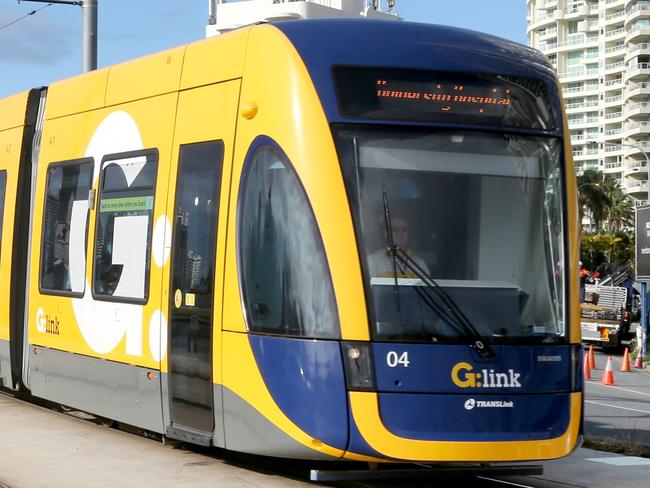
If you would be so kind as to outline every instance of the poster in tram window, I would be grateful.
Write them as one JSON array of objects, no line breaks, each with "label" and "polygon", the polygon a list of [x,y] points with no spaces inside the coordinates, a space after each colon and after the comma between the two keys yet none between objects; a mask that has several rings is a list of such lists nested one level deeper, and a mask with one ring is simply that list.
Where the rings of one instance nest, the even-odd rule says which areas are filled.
[{"label": "poster in tram window", "polygon": [[637,280],[642,281],[650,281],[650,205],[636,207],[636,239],[635,243],[636,255],[636,270]]}]

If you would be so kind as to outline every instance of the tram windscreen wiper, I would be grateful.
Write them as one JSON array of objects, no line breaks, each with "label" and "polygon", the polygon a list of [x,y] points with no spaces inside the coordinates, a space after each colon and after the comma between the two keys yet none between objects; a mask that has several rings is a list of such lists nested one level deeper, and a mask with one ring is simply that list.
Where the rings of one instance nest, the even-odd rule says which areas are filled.
[{"label": "tram windscreen wiper", "polygon": [[382,190],[383,196],[383,201],[387,243],[392,262],[394,281],[393,287],[394,291],[395,308],[396,312],[397,321],[401,326],[401,310],[399,288],[397,269],[397,252],[396,254],[397,247],[394,242],[389,205],[388,204],[388,199],[386,190]]},{"label": "tram windscreen wiper", "polygon": [[[416,286],[416,291],[424,303],[428,306],[442,318],[457,326],[466,335],[472,339],[472,344],[483,358],[492,358],[495,354],[489,345],[453,300],[435,280],[402,249],[395,244],[390,219],[390,209],[387,194],[383,189],[383,201],[387,234],[388,251],[392,258],[395,283],[394,287],[395,291],[396,309],[399,322],[401,317],[400,310],[398,277],[397,273],[398,261],[416,275],[426,286],[425,291]],[[433,295],[435,293],[441,303],[437,303]]]}]

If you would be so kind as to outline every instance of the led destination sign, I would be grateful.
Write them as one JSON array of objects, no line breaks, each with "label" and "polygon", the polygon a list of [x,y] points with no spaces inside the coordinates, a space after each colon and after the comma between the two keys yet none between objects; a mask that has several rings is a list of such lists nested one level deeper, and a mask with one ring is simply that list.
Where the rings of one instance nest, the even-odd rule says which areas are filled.
[{"label": "led destination sign", "polygon": [[447,82],[441,83],[402,81],[379,79],[376,83],[376,95],[384,109],[397,108],[409,108],[413,110],[436,111],[443,113],[455,113],[481,115],[501,115],[505,109],[511,104],[511,89],[500,86],[479,86]]},{"label": "led destination sign", "polygon": [[415,121],[424,121],[547,129],[554,129],[553,108],[549,104],[544,83],[540,80],[535,80],[493,75],[406,70],[347,67],[335,68],[334,74],[341,114],[349,118]]}]

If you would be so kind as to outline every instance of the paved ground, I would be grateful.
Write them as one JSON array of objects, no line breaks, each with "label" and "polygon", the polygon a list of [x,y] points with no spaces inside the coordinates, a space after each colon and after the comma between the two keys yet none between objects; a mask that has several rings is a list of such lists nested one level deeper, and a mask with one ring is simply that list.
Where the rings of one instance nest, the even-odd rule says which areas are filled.
[{"label": "paved ground", "polygon": [[[239,461],[220,459],[218,453],[200,453],[105,427],[18,401],[0,394],[0,488],[64,488],[180,487],[201,488],[259,487],[263,488],[317,486],[302,480],[289,478],[263,469],[244,465]],[[513,486],[542,488],[573,487],[598,488],[637,488],[647,486],[650,469],[650,459],[619,456],[580,448],[572,457],[544,463],[545,474],[541,476],[502,479],[478,478],[449,479],[424,482],[351,482],[320,486],[335,486],[339,488],[394,488],[408,486],[435,486],[439,488],[484,488],[502,486]]]},{"label": "paved ground", "polygon": [[631,372],[619,372],[622,356],[612,356],[615,386],[604,386],[599,383],[606,365],[608,355],[596,351],[596,364],[598,369],[592,372],[592,380],[585,383],[585,432],[588,437],[603,439],[614,439],[625,444],[640,444],[650,448],[650,367],[639,371],[632,368]]}]

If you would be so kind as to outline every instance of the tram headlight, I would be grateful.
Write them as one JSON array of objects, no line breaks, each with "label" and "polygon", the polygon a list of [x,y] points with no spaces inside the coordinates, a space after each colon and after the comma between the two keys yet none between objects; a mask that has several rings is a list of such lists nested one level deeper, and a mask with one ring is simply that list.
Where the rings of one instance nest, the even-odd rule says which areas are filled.
[{"label": "tram headlight", "polygon": [[372,349],[370,343],[342,343],[342,347],[345,372],[347,386],[349,390],[356,390],[371,391],[376,389],[374,371],[374,366],[372,356]]}]

